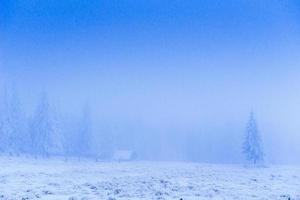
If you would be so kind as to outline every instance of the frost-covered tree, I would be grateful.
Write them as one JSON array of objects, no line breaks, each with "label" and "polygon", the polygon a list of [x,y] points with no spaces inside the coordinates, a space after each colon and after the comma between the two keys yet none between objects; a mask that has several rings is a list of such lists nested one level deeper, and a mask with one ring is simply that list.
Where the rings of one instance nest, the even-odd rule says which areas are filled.
[{"label": "frost-covered tree", "polygon": [[65,116],[63,120],[65,122],[63,123],[64,127],[62,129],[63,134],[62,143],[64,152],[64,156],[66,161],[68,160],[68,157],[76,155],[75,154],[75,145],[76,134],[73,133],[76,133],[75,124],[76,124],[74,119],[68,116],[67,117]]},{"label": "frost-covered tree", "polygon": [[5,88],[4,92],[1,97],[1,110],[0,115],[1,113],[0,120],[0,148],[1,152],[7,153],[8,152],[9,140],[11,133],[11,127],[9,126],[10,122],[8,115],[8,101],[9,103],[8,97],[8,93],[6,89]]},{"label": "frost-covered tree", "polygon": [[251,162],[255,165],[263,162],[264,156],[262,142],[259,130],[258,129],[256,121],[254,117],[254,113],[252,112],[251,111],[250,116],[246,130],[246,135],[243,147],[243,151],[246,156],[246,159]]},{"label": "frost-covered tree", "polygon": [[63,123],[64,127],[63,128],[63,147],[65,159],[67,161],[69,157],[72,157],[79,156],[79,154],[81,154],[80,150],[81,146],[80,144],[81,140],[80,129],[81,123],[78,119],[73,116],[64,116]]},{"label": "frost-covered tree", "polygon": [[60,145],[60,139],[58,133],[58,131],[56,125],[56,121],[53,114],[50,109],[50,105],[48,101],[47,97],[45,93],[43,93],[37,106],[36,110],[32,119],[30,128],[31,140],[31,152],[36,155],[40,155],[44,157],[47,157],[51,154],[56,153]]},{"label": "frost-covered tree", "polygon": [[100,123],[97,123],[98,127],[97,132],[98,133],[96,138],[95,149],[96,153],[97,151],[96,160],[100,159],[111,159],[115,150],[116,150],[116,138],[115,133],[112,127],[106,123],[101,123],[101,125],[99,126]]},{"label": "frost-covered tree", "polygon": [[84,109],[83,110],[82,115],[79,121],[76,137],[74,143],[75,152],[79,158],[82,157],[86,157],[91,155],[92,153],[92,143],[93,137],[92,128],[92,124],[91,113],[89,105],[85,105]]},{"label": "frost-covered tree", "polygon": [[12,155],[17,155],[26,151],[28,146],[28,137],[27,132],[25,127],[25,123],[26,119],[22,110],[22,107],[16,90],[13,88],[10,90],[5,89],[5,91],[2,100],[1,112],[0,125],[0,130],[1,150]]}]

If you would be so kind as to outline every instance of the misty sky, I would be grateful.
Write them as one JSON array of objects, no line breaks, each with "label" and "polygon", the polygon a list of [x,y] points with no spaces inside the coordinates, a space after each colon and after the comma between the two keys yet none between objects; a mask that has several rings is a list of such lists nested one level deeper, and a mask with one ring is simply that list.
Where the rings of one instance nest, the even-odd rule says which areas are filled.
[{"label": "misty sky", "polygon": [[89,1],[69,0],[53,0],[49,1],[31,0],[0,0],[0,76],[2,84],[9,82],[17,87],[26,105],[31,106],[42,90],[47,90],[50,99],[64,110],[71,112],[78,109],[79,105],[89,102],[95,116],[101,119],[137,122],[160,128],[178,127],[182,130],[198,127],[218,133],[243,130],[251,109],[255,112],[262,132],[269,138],[280,141],[286,149],[293,148],[299,152],[300,140],[300,65],[300,3],[295,0],[288,1],[274,0],[231,0],[227,1],[215,0],[168,1],[144,0],[139,1],[129,0],[93,0]]}]

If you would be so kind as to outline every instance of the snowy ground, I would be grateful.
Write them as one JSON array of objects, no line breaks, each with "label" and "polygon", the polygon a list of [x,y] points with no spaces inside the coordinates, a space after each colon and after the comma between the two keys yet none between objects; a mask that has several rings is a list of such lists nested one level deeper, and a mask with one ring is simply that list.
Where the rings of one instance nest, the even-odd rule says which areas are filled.
[{"label": "snowy ground", "polygon": [[49,160],[39,160],[19,158],[10,159],[6,158],[0,158],[0,199],[53,199],[57,200],[62,199],[70,200],[97,199],[109,200],[138,199],[211,199],[238,199],[242,200],[251,199],[291,199],[300,200],[300,166],[273,166],[258,169],[248,168],[238,165],[218,165],[187,163],[141,162],[125,163],[108,163],[88,161],[84,162],[73,161],[65,162],[59,159]]}]

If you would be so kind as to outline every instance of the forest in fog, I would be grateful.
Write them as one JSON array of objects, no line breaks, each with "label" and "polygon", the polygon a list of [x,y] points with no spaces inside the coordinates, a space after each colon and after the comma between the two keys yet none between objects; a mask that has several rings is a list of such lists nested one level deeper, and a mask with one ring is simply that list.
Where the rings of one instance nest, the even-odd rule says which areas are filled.
[{"label": "forest in fog", "polygon": [[[44,91],[40,93],[35,104],[30,113],[25,112],[24,105],[16,87],[5,87],[1,92],[0,147],[1,154],[13,156],[30,155],[36,158],[48,158],[52,156],[62,156],[66,158],[92,158],[98,160],[113,160],[116,152],[125,151],[132,153],[132,157],[124,159],[145,160],[172,160],[191,161],[214,162],[239,162],[237,155],[241,156],[242,152],[242,145],[246,139],[246,119],[244,125],[245,131],[241,132],[238,141],[233,137],[229,140],[227,140],[219,134],[219,138],[193,131],[192,128],[175,130],[175,128],[163,131],[138,124],[121,123],[103,122],[93,118],[93,110],[88,103],[84,103],[80,108],[78,113],[72,114],[65,113],[56,106],[50,103],[47,93]],[[213,154],[218,157],[212,157]]]},{"label": "forest in fog", "polygon": [[266,162],[277,163],[300,163],[299,115],[300,111],[299,79],[300,75],[298,50],[299,42],[298,4],[294,2],[264,1],[226,2],[205,0],[205,1],[174,2],[146,1],[137,2],[125,1],[120,4],[110,1],[56,1],[52,2],[26,1],[8,1],[0,9],[0,148],[3,155],[34,155],[38,157],[58,156],[69,157],[86,157],[111,160],[118,151],[134,152],[135,159],[146,160],[171,160],[225,163],[243,163],[246,159],[244,149],[247,127],[251,111],[253,111],[261,138]]},{"label": "forest in fog", "polygon": [[300,200],[300,55],[300,0],[193,0],[189,1],[177,0],[123,0],[119,1],[105,0],[0,0],[0,200],[66,199],[71,200],[127,200],[131,199],[160,200],[230,199],[239,200]]}]

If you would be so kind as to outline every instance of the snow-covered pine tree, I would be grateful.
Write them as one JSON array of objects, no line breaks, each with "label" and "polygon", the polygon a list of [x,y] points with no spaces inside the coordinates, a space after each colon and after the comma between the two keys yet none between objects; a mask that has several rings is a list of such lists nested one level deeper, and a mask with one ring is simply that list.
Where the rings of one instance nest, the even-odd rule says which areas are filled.
[{"label": "snow-covered pine tree", "polygon": [[0,121],[0,151],[3,153],[7,153],[8,149],[9,140],[10,134],[10,129],[8,125],[7,110],[7,104],[8,98],[7,91],[5,88],[4,91],[2,95],[1,96],[1,100]]},{"label": "snow-covered pine tree", "polygon": [[22,108],[17,92],[15,88],[11,88],[9,92],[6,88],[3,96],[1,110],[1,118],[0,127],[1,141],[2,151],[7,153],[11,155],[17,155],[26,151],[28,146],[28,137],[27,132],[25,126],[26,122],[25,116],[21,108]]},{"label": "snow-covered pine tree", "polygon": [[[87,146],[86,144],[88,143],[86,139],[82,140],[84,136],[83,131],[83,117],[78,118],[78,116],[74,117],[74,113],[73,115],[66,115],[62,118],[64,127],[62,128],[63,136],[62,141],[65,159],[65,161],[67,161],[69,157],[79,157],[79,158],[84,155],[86,150],[82,150],[83,146]],[[82,143],[83,140],[84,145],[80,143]]]},{"label": "snow-covered pine tree", "polygon": [[254,117],[254,113],[252,112],[251,111],[250,116],[246,129],[246,134],[244,143],[243,148],[243,152],[245,155],[247,160],[251,162],[255,165],[260,164],[263,162],[264,158],[263,148],[260,133],[258,130],[257,124],[255,119]]},{"label": "snow-covered pine tree", "polygon": [[63,124],[64,126],[62,129],[63,134],[62,142],[64,153],[65,161],[67,161],[69,157],[73,156],[77,153],[74,151],[76,150],[75,146],[76,140],[77,138],[75,132],[76,134],[77,129],[76,127],[77,121],[73,119],[73,116],[64,116],[63,120]]},{"label": "snow-covered pine tree", "polygon": [[86,104],[83,109],[82,116],[80,120],[78,129],[75,148],[76,148],[75,153],[80,157],[87,157],[91,155],[92,153],[92,141],[93,137],[92,128],[92,124],[91,113],[90,108],[88,104]]},{"label": "snow-covered pine tree", "polygon": [[56,129],[54,125],[53,117],[51,114],[50,109],[50,105],[48,101],[46,93],[43,93],[37,106],[36,110],[32,119],[30,130],[31,138],[31,151],[35,156],[39,155],[44,157],[48,157],[51,153],[55,147],[55,134]]}]

